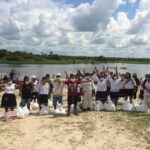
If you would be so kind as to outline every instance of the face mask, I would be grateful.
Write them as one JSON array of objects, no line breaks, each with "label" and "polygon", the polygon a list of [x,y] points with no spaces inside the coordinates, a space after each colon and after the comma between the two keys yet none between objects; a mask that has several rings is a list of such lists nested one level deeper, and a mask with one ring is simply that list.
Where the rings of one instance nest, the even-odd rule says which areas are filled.
[{"label": "face mask", "polygon": [[60,80],[60,77],[56,77],[57,80]]},{"label": "face mask", "polygon": [[117,78],[117,76],[114,76],[115,81]]},{"label": "face mask", "polygon": [[74,82],[75,80],[76,79],[71,79],[71,82]]},{"label": "face mask", "polygon": [[105,78],[100,78],[101,81],[105,80],[103,79]]},{"label": "face mask", "polygon": [[29,81],[26,81],[25,84],[29,84]]},{"label": "face mask", "polygon": [[12,81],[9,81],[8,84],[11,85],[12,83]]},{"label": "face mask", "polygon": [[90,76],[88,76],[84,77],[88,80],[90,79]]}]

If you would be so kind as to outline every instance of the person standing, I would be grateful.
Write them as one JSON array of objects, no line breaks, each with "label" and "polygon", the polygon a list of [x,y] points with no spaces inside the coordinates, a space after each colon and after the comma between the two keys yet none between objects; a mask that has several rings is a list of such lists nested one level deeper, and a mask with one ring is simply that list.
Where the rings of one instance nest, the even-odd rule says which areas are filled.
[{"label": "person standing", "polygon": [[95,88],[94,83],[91,79],[91,77],[89,73],[86,73],[85,75],[85,79],[90,82],[85,82],[81,84],[81,88],[80,86],[82,93],[83,91],[83,111],[88,111],[86,110],[90,111],[91,109],[91,103],[93,99],[93,95],[95,94]]},{"label": "person standing", "polygon": [[53,89],[52,93],[53,97],[53,104],[54,110],[56,110],[57,104],[58,103],[62,105],[63,105],[63,101],[62,97],[63,93],[64,83],[59,82],[61,81],[61,74],[57,73],[56,75],[56,79],[52,80],[51,79],[52,86],[53,84]]},{"label": "person standing", "polygon": [[138,78],[136,73],[133,73],[132,76],[136,83],[135,89],[133,95],[134,99],[136,99],[137,95],[138,88],[140,84],[140,82],[139,78]]},{"label": "person standing", "polygon": [[38,93],[38,98],[39,108],[41,111],[41,105],[43,105],[47,106],[48,104],[48,99],[50,88],[50,86],[48,82],[47,82],[45,77],[43,77],[41,81],[38,85],[36,90]]},{"label": "person standing", "polygon": [[146,74],[148,75],[145,75],[145,80],[143,81],[143,85],[142,86],[144,90],[144,100],[145,104],[149,107],[147,108],[150,108],[150,74]]},{"label": "person standing", "polygon": [[8,111],[10,108],[12,112],[14,109],[15,107],[16,109],[17,103],[15,94],[15,90],[17,86],[17,85],[13,83],[11,79],[8,79],[7,83],[4,85],[5,86],[0,88],[4,88],[4,93],[2,97],[2,101],[1,106],[3,108],[5,108],[5,112],[9,112]]},{"label": "person standing", "polygon": [[126,100],[129,96],[130,102],[132,105],[132,100],[134,93],[134,89],[135,91],[136,84],[135,80],[131,78],[131,74],[128,72],[126,72],[125,77],[125,85],[124,83],[125,94]]},{"label": "person standing", "polygon": [[110,88],[110,97],[112,101],[115,105],[116,107],[117,105],[119,96],[120,86],[120,78],[119,80],[117,74],[113,74],[112,77],[113,78],[110,78],[108,82],[109,82]]},{"label": "person standing", "polygon": [[21,105],[23,108],[26,104],[29,111],[30,109],[30,104],[32,96],[31,92],[32,94],[32,84],[33,83],[29,82],[29,77],[27,76],[25,76],[23,82],[23,83],[20,88],[22,101],[21,100]]},{"label": "person standing", "polygon": [[9,77],[13,82],[14,78],[14,73],[15,75],[14,70],[11,70],[9,74]]}]

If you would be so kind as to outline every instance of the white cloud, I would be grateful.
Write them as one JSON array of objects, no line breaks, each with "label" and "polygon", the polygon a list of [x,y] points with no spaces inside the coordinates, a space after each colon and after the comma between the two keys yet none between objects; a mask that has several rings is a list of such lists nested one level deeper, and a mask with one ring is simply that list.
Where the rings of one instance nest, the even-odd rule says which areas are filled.
[{"label": "white cloud", "polygon": [[[150,20],[149,5],[148,0],[141,0],[135,16],[132,20],[129,20],[125,12],[117,12],[115,19],[111,14],[121,5],[125,5],[129,2],[134,4],[137,0],[94,0],[92,4],[87,3],[81,4],[77,7],[73,7],[73,5],[68,5],[63,3],[63,0],[59,1],[59,0],[11,0],[6,1],[2,0],[0,3],[0,48],[5,48],[11,50],[26,50],[31,51],[36,53],[47,52],[52,50],[60,54],[77,55],[97,55],[114,56],[129,57],[131,56],[140,57],[145,55],[150,47]],[[138,48],[140,55],[136,53]],[[150,57],[148,54],[145,56]]]}]

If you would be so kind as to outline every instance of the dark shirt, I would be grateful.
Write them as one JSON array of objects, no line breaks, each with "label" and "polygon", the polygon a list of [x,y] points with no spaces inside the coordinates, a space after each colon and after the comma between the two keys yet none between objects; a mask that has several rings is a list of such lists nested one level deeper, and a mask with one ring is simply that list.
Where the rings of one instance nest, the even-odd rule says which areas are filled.
[{"label": "dark shirt", "polygon": [[28,83],[30,84],[23,84],[22,87],[22,98],[26,98],[24,99],[28,98],[31,98],[32,88],[32,83]]}]

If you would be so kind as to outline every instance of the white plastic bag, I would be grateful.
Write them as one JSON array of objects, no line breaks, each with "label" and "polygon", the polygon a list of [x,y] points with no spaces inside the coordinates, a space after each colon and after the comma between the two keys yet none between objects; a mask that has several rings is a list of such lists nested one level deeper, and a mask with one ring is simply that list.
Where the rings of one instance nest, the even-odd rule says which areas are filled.
[{"label": "white plastic bag", "polygon": [[91,110],[94,110],[96,104],[95,101],[92,101],[91,104]]},{"label": "white plastic bag", "polygon": [[54,114],[57,115],[66,115],[66,111],[65,110],[61,104],[59,104],[57,109],[55,111],[54,109]]},{"label": "white plastic bag", "polygon": [[96,101],[95,104],[96,104],[94,108],[95,111],[99,111],[104,110],[104,106],[102,102],[100,101]]},{"label": "white plastic bag", "polygon": [[49,108],[50,107],[54,105],[53,104],[51,100],[49,98],[48,103]]},{"label": "white plastic bag", "polygon": [[30,112],[27,107],[28,106],[24,106],[22,109],[24,112],[25,116],[27,116],[31,113]]},{"label": "white plastic bag", "polygon": [[114,104],[111,100],[108,100],[104,105],[105,110],[110,111],[116,111],[116,108]]},{"label": "white plastic bag", "polygon": [[136,111],[139,112],[148,112],[148,105],[146,105],[146,104],[143,100],[142,103],[143,104],[136,106]]},{"label": "white plastic bag", "polygon": [[82,102],[78,102],[77,105],[77,112],[81,112],[83,108],[83,106]]},{"label": "white plastic bag", "polygon": [[39,115],[46,115],[50,113],[50,110],[48,106],[41,105],[41,110],[39,111]]},{"label": "white plastic bag", "polygon": [[74,104],[72,104],[70,110],[71,113],[74,113]]},{"label": "white plastic bag", "polygon": [[120,97],[118,100],[118,105],[122,105],[125,101],[124,98]]},{"label": "white plastic bag", "polygon": [[132,104],[131,104],[127,101],[125,101],[123,105],[124,106],[122,106],[124,111],[133,111],[134,108]]},{"label": "white plastic bag", "polygon": [[139,107],[139,105],[136,100],[133,100],[132,106],[133,104],[133,110],[136,111],[137,111],[137,107]]},{"label": "white plastic bag", "polygon": [[34,99],[30,104],[30,105],[32,109],[30,110],[34,109],[33,110],[39,109],[39,105],[36,100],[36,102],[34,102]]},{"label": "white plastic bag", "polygon": [[16,110],[17,114],[17,118],[20,119],[21,119],[25,118],[25,114],[24,110],[20,107],[19,106]]}]

